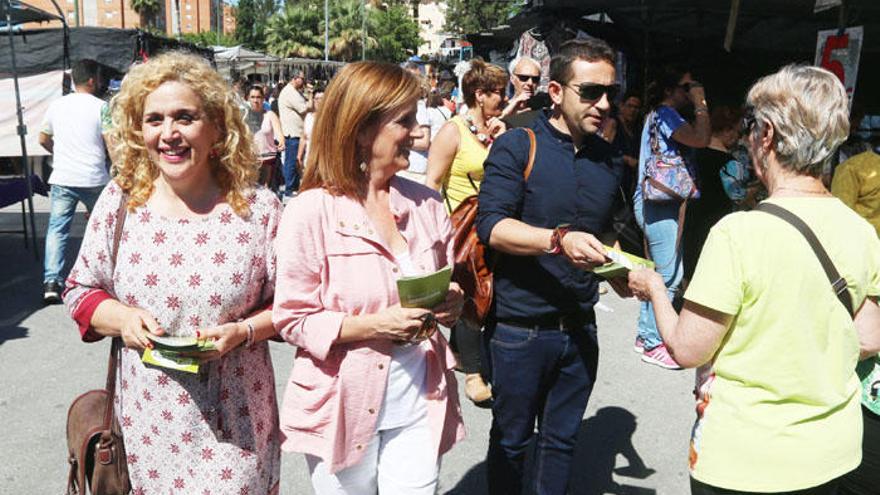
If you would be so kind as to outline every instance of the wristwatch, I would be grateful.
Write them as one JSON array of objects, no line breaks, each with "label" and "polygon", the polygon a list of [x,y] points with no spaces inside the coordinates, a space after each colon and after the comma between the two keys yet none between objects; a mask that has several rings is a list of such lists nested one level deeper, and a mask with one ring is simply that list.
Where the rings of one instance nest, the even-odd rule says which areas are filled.
[{"label": "wristwatch", "polygon": [[563,237],[571,230],[571,226],[568,224],[561,224],[554,229],[551,236],[550,244],[550,248],[544,251],[548,254],[555,255],[564,254],[562,244]]}]

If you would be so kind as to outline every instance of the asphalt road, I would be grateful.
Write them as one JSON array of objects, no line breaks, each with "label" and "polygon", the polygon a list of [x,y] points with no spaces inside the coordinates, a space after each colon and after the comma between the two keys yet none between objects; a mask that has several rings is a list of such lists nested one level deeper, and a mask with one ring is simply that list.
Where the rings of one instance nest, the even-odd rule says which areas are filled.
[{"label": "asphalt road", "polygon": [[[102,386],[105,375],[108,342],[84,345],[62,306],[43,307],[40,301],[42,268],[32,251],[25,250],[21,235],[0,234],[0,420],[3,426],[0,436],[0,494],[62,494],[67,476],[65,425],[67,408],[74,397],[85,390]],[[688,493],[687,444],[694,415],[692,403],[693,371],[668,371],[642,363],[632,349],[639,304],[610,294],[602,297],[603,309],[597,310],[601,348],[599,376],[581,427],[570,494],[577,495],[610,494],[644,494],[680,495]],[[464,398],[462,402],[468,437],[443,458],[439,494],[479,495],[485,493],[485,455],[491,418],[489,411],[477,409]],[[282,468],[282,494],[309,494],[311,490],[303,456],[284,453]],[[292,366],[293,347],[277,343],[271,345],[279,398]],[[0,230],[20,228],[21,210],[15,206],[0,210]],[[48,201],[39,198],[37,226],[42,242],[47,216]],[[79,214],[73,229],[76,248],[85,223]]]}]

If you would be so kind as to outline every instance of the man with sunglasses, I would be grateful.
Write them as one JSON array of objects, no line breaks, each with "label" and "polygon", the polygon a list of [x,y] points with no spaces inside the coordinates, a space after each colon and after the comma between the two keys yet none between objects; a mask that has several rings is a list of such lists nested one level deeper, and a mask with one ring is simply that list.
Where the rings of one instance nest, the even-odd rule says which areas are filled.
[{"label": "man with sunglasses", "polygon": [[513,89],[513,94],[502,114],[502,119],[532,110],[529,105],[529,101],[536,93],[540,84],[541,74],[541,69],[539,64],[534,59],[527,57],[517,57],[509,64],[510,82]]},{"label": "man with sunglasses", "polygon": [[[479,197],[477,228],[480,239],[498,254],[494,272],[495,302],[485,331],[493,373],[493,419],[487,463],[490,494],[520,494],[524,477],[523,461],[538,422],[538,434],[533,491],[543,494],[566,494],[576,438],[596,375],[598,355],[594,306],[598,299],[598,280],[591,270],[609,260],[597,235],[608,231],[622,173],[621,158],[597,133],[616,93],[615,53],[603,40],[591,39],[566,41],[552,61],[548,90],[554,106],[530,124],[536,143],[534,165],[527,180],[523,178],[530,151],[530,138],[525,130],[511,130],[496,140],[485,163],[485,173]],[[624,296],[627,290],[618,281],[613,285]]]}]

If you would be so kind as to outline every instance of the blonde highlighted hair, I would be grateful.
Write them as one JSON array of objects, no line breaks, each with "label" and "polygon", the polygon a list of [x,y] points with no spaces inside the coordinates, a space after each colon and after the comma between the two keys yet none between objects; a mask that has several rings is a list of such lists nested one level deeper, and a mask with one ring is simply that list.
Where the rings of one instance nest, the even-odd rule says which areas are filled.
[{"label": "blonde highlighted hair", "polygon": [[250,213],[246,193],[255,186],[258,175],[258,163],[251,134],[246,124],[232,89],[212,67],[201,57],[181,51],[170,51],[159,55],[142,64],[134,66],[124,78],[120,92],[111,101],[112,126],[111,133],[116,183],[129,195],[128,209],[144,205],[153,192],[154,182],[161,171],[148,157],[142,130],[145,98],[164,83],[171,81],[183,83],[198,95],[208,120],[219,130],[220,138],[214,147],[210,164],[212,174],[227,202],[239,216],[246,216]]},{"label": "blonde highlighted hair", "polygon": [[773,127],[775,151],[781,166],[802,175],[819,176],[836,149],[849,135],[848,101],[845,89],[837,77],[829,71],[818,67],[799,65],[787,65],[774,74],[763,77],[749,90],[746,100],[747,106],[753,110],[757,129],[762,129],[768,121]]},{"label": "blonde highlighted hair", "polygon": [[362,198],[368,178],[358,166],[369,157],[369,149],[359,149],[359,138],[371,139],[384,119],[411,106],[415,106],[422,93],[421,84],[418,77],[396,65],[374,62],[357,62],[345,66],[330,83],[326,90],[321,108],[316,114],[302,189],[323,188],[332,194],[358,198]]}]

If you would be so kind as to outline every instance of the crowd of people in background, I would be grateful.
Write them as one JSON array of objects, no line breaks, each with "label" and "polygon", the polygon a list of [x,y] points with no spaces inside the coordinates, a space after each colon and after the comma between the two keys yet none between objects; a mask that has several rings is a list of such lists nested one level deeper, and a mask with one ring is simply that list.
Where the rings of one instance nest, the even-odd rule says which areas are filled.
[{"label": "crowd of people in background", "polygon": [[[542,64],[518,56],[505,68],[474,58],[460,78],[416,64],[351,63],[329,81],[309,81],[301,70],[273,86],[238,79],[232,86],[197,56],[171,51],[132,68],[109,106],[92,95],[101,78],[94,61],[74,64],[74,92],[51,105],[39,140],[54,156],[43,300],[66,303],[84,341],[122,337],[118,410],[133,488],[151,492],[200,492],[221,482],[247,493],[278,493],[281,450],[304,453],[316,494],[431,494],[436,492],[442,455],[464,436],[454,370],[463,373],[466,398],[493,413],[486,463],[491,494],[567,494],[578,430],[596,378],[599,347],[594,309],[604,291],[592,270],[610,262],[611,246],[652,260],[654,267],[607,281],[616,294],[641,300],[633,347],[642,361],[666,369],[697,368],[697,418],[690,445],[691,491],[695,494],[784,493],[811,495],[878,493],[880,482],[880,156],[856,134],[861,105],[852,108],[838,79],[825,69],[789,65],[753,84],[742,104],[717,105],[693,73],[684,67],[662,67],[644,92],[622,91],[613,48],[598,39],[566,41],[551,60],[548,85],[541,89]],[[429,309],[400,307],[396,280],[435,272],[456,260],[452,237],[456,209],[472,196],[478,199],[475,235],[492,252],[494,299],[485,322],[459,320],[468,294],[453,280],[440,305]],[[146,334],[210,338],[217,350],[200,356],[202,372],[191,376],[143,364],[140,355],[153,345]],[[298,348],[280,410],[275,395],[268,339],[284,340]],[[91,213],[84,242],[69,275],[63,269],[68,232],[78,201]],[[674,191],[659,177],[665,168],[685,170],[691,185]],[[524,461],[532,441],[536,446],[531,474]],[[448,343],[437,323],[452,330]]]}]

